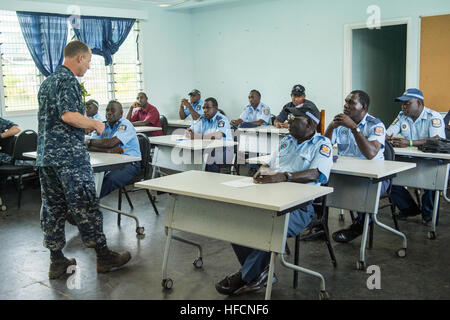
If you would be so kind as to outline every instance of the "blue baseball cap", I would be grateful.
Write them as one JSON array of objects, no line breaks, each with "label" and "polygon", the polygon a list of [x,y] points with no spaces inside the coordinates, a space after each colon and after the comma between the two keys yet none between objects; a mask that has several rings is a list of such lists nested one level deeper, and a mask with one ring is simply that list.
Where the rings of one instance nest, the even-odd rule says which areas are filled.
[{"label": "blue baseball cap", "polygon": [[412,89],[407,89],[403,94],[403,95],[395,99],[396,102],[400,102],[407,101],[413,98],[420,99],[418,100],[424,101],[424,97],[422,91],[418,90],[420,89],[410,88]]}]

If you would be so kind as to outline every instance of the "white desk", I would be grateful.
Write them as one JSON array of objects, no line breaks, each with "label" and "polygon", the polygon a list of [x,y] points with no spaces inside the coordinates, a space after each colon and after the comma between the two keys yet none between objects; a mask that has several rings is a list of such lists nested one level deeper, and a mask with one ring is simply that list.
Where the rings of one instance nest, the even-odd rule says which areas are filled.
[{"label": "white desk", "polygon": [[[184,120],[178,119],[168,119],[168,127],[167,134],[169,134],[169,135],[174,133],[177,134],[181,134],[181,131],[184,131],[184,129],[189,128],[194,122],[194,121],[190,115],[189,117]],[[176,131],[176,130],[179,131],[180,132],[173,132]],[[182,129],[181,130],[177,130],[178,129]]]},{"label": "white desk", "polygon": [[284,135],[289,134],[289,130],[286,128],[277,128],[274,126],[261,126],[253,128],[239,128],[237,132],[239,145],[238,150],[240,152],[247,152],[255,154],[269,154],[277,151],[279,146],[280,142]]},{"label": "white desk", "polygon": [[[126,155],[118,154],[113,154],[97,152],[90,152],[90,163],[93,169],[97,197],[101,196],[100,195],[101,189],[105,173],[105,171],[108,171],[121,168],[124,164],[138,161],[142,161],[140,157],[135,157]],[[125,215],[132,218],[136,221],[136,231],[139,235],[144,233],[144,227],[139,227],[139,221],[137,217],[128,213],[106,206],[100,204],[99,206],[110,211]],[[37,156],[37,152],[27,152],[22,155],[35,159]]]},{"label": "white desk", "polygon": [[146,133],[155,131],[159,131],[163,129],[161,127],[143,126],[136,126],[135,129],[137,133]]},{"label": "white desk", "polygon": [[152,165],[154,169],[152,175],[154,179],[156,172],[155,168],[162,168],[177,171],[200,170],[204,171],[212,149],[216,149],[216,158],[218,154],[223,152],[223,147],[233,147],[237,142],[218,140],[200,140],[202,139],[191,140],[181,135],[165,135],[167,136],[150,137],[150,143],[155,146],[155,148],[152,160]]},{"label": "white desk", "polygon": [[167,277],[167,265],[170,246],[173,230],[179,230],[196,234],[270,252],[271,254],[269,274],[266,291],[266,299],[270,299],[274,267],[275,254],[278,252],[283,265],[289,268],[312,275],[321,279],[321,297],[325,298],[327,294],[325,290],[325,279],[318,273],[285,262],[283,255],[285,248],[289,217],[288,213],[306,202],[333,192],[332,188],[293,183],[284,183],[255,185],[243,188],[234,188],[221,184],[225,182],[243,179],[243,177],[198,171],[189,171],[181,173],[137,183],[137,187],[170,193],[166,206],[165,225],[168,230],[162,271],[163,287],[168,288],[172,287],[173,281]]},{"label": "white desk", "polygon": [[[356,263],[359,270],[365,269],[365,250],[366,246],[370,215],[373,215],[373,220],[379,226],[403,238],[403,247],[396,253],[401,257],[406,256],[407,241],[406,236],[402,233],[379,222],[377,218],[382,181],[389,179],[400,173],[411,169],[415,167],[415,163],[410,163],[394,161],[374,160],[369,160],[350,157],[344,157],[340,156],[333,165],[328,183],[328,186],[333,187],[334,192],[326,197],[326,203],[327,207],[331,207],[345,209],[352,211],[370,213],[365,216],[364,228],[360,250],[360,260]],[[261,164],[265,164],[270,160],[271,156],[267,155],[261,157],[249,159],[248,163]]]},{"label": "white desk", "polygon": [[396,185],[436,191],[434,203],[431,229],[428,233],[428,239],[436,239],[436,223],[439,206],[440,192],[446,192],[449,174],[450,164],[450,154],[434,153],[426,153],[419,150],[415,147],[408,147],[406,148],[394,148],[397,161],[416,163],[416,168],[397,175],[393,180],[393,184]]}]

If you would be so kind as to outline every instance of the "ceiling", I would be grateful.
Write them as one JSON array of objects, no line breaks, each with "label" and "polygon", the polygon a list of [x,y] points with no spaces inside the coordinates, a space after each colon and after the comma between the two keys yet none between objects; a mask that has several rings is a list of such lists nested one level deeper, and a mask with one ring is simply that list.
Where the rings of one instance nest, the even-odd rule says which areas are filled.
[{"label": "ceiling", "polygon": [[168,9],[188,9],[192,8],[203,7],[215,4],[224,3],[234,2],[240,0],[132,0],[130,1],[146,4],[152,4],[156,6],[162,7],[166,7]]}]

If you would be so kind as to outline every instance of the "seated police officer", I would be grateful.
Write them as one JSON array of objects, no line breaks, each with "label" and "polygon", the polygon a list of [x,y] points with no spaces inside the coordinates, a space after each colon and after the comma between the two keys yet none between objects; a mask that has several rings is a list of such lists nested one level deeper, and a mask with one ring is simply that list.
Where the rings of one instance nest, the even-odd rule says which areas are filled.
[{"label": "seated police officer", "polygon": [[192,116],[193,120],[198,120],[202,114],[202,110],[203,102],[201,99],[201,94],[199,90],[195,89],[193,89],[189,94],[190,98],[190,102],[186,99],[182,99],[181,102],[179,112],[180,119],[184,120],[185,119],[190,115]]},{"label": "seated police officer", "polygon": [[260,92],[256,90],[252,90],[249,95],[248,99],[250,104],[246,106],[244,110],[241,114],[239,118],[231,121],[231,125],[235,127],[244,128],[250,128],[265,125],[271,125],[271,117],[270,108],[261,102],[261,96]]},{"label": "seated police officer", "polygon": [[[345,98],[344,112],[335,116],[325,132],[325,136],[329,138],[333,144],[337,143],[338,149],[338,154],[342,156],[353,157],[372,160],[384,160],[385,128],[384,124],[378,119],[368,114],[368,110],[370,101],[368,94],[360,90],[354,90]],[[334,241],[342,243],[346,243],[361,235],[363,230],[365,214],[358,211],[358,216],[349,228],[338,231],[332,234]],[[385,193],[390,184],[389,180],[382,181],[381,196]]]},{"label": "seated police officer", "polygon": [[[214,139],[226,141],[233,141],[233,138],[229,121],[223,114],[218,111],[218,101],[214,98],[210,97],[205,100],[203,107],[203,114],[196,123],[186,130],[186,136],[190,139]],[[233,160],[233,147],[228,148],[226,147],[222,150],[213,150],[211,153],[210,162],[206,166],[206,171],[215,172],[219,173],[219,165],[225,163],[230,164]],[[223,153],[223,157],[219,154],[219,153]]]},{"label": "seated police officer", "polygon": [[92,99],[90,100],[89,100],[85,103],[86,107],[86,117],[90,119],[97,120],[101,122],[103,122],[103,120],[99,114],[98,113],[99,105],[97,101]]},{"label": "seated police officer", "polygon": [[[401,96],[395,99],[396,102],[402,102],[402,109],[395,120],[387,130],[387,139],[392,142],[393,146],[398,148],[411,147],[417,147],[425,143],[428,138],[445,138],[445,128],[444,121],[440,113],[425,107],[423,94],[419,89],[409,89]],[[434,191],[426,190],[422,197],[422,213],[408,191],[404,187],[398,186],[392,186],[391,198],[394,203],[400,210],[399,218],[401,219],[422,214],[422,222],[426,224],[431,221],[434,202]],[[400,134],[403,137],[395,137]]]},{"label": "seated police officer", "polygon": [[[278,152],[273,154],[268,166],[262,166],[254,176],[254,183],[275,183],[288,181],[292,182],[319,185],[327,182],[332,165],[332,146],[329,139],[316,133],[316,129],[321,114],[316,107],[308,106],[293,111],[289,118],[289,134],[280,143]],[[231,244],[242,267],[238,272],[226,277],[216,284],[216,289],[219,293],[228,295],[241,293],[247,291],[254,291],[262,288],[267,281],[270,256],[268,252]],[[293,237],[299,234],[310,222],[315,213],[311,202],[303,207],[290,212],[287,236]]]},{"label": "seated police officer", "polygon": [[[17,134],[21,131],[18,126],[18,125],[14,123],[9,120],[0,117],[0,140],[3,139],[13,136]],[[12,160],[12,155],[5,153],[0,151],[0,164],[11,164]]]},{"label": "seated police officer", "polygon": [[[90,140],[86,142],[90,151],[122,154],[137,157],[141,157],[140,147],[136,132],[134,127],[129,120],[123,118],[123,112],[122,105],[117,101],[110,101],[107,106],[106,111],[106,118],[105,129],[102,135],[98,135],[95,131]],[[113,191],[124,186],[139,174],[141,169],[140,165],[140,161],[125,164],[122,168],[106,172],[104,178],[99,198],[104,197]]]},{"label": "seated police officer", "polygon": [[288,115],[293,112],[293,110],[300,108],[307,105],[316,108],[315,104],[313,102],[306,99],[305,88],[301,85],[295,85],[292,89],[291,93],[291,97],[292,101],[288,103],[283,107],[281,113],[275,118],[274,125],[278,128],[288,128],[288,123],[286,122],[288,119]]}]

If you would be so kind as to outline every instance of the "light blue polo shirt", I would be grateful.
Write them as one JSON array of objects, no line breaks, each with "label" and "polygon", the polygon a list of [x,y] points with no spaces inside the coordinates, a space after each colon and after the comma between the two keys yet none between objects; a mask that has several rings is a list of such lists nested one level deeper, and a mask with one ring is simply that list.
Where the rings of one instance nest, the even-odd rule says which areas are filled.
[{"label": "light blue polo shirt", "polygon": [[401,111],[395,120],[389,127],[387,131],[387,136],[401,134],[405,139],[412,140],[420,140],[429,138],[437,135],[445,139],[445,126],[443,118],[440,113],[425,107],[424,108],[420,116],[414,122],[412,118],[407,116]]},{"label": "light blue polo shirt", "polygon": [[261,125],[270,125],[271,119],[271,117],[270,108],[264,104],[260,102],[257,108],[255,110],[251,105],[247,105],[244,110],[241,114],[239,118],[243,120],[245,122],[253,122],[258,121],[262,119],[265,122]]},{"label": "light blue polo shirt", "polygon": [[233,141],[233,137],[232,134],[229,120],[225,116],[219,112],[217,112],[214,117],[209,120],[202,115],[195,124],[191,125],[190,129],[194,131],[194,133],[208,134],[213,133],[220,131],[225,135],[221,140],[228,141]]},{"label": "light blue polo shirt", "polygon": [[320,176],[317,181],[308,183],[308,184],[317,185],[327,183],[333,163],[332,150],[332,146],[329,139],[316,133],[312,138],[299,144],[293,136],[289,135],[286,136],[281,140],[278,152],[274,153],[269,163],[271,169],[280,172],[299,172],[311,169],[318,169]]},{"label": "light blue polo shirt", "polygon": [[105,124],[105,129],[101,136],[100,136],[95,132],[92,137],[92,139],[110,138],[116,137],[122,142],[118,145],[123,149],[123,154],[126,155],[138,157],[142,157],[141,156],[140,148],[138,139],[136,135],[136,131],[134,127],[129,120],[122,118],[111,127],[107,121]]},{"label": "light blue polo shirt", "polygon": [[[202,113],[202,108],[204,103],[203,100],[200,99],[195,103],[194,104],[190,103],[192,107],[195,111],[201,115]],[[185,108],[184,111],[185,115],[188,116],[190,115],[190,111],[189,108]]]},{"label": "light blue polo shirt", "polygon": [[[358,126],[365,137],[367,137],[368,141],[378,141],[381,145],[381,147],[377,154],[372,160],[384,160],[385,138],[385,132],[386,132],[384,124],[378,119],[368,114],[363,118],[358,125]],[[349,128],[341,126],[333,130],[333,134],[331,140],[332,144],[338,143],[338,154],[342,156],[355,157],[365,159],[367,158],[361,153],[353,134]]]}]

